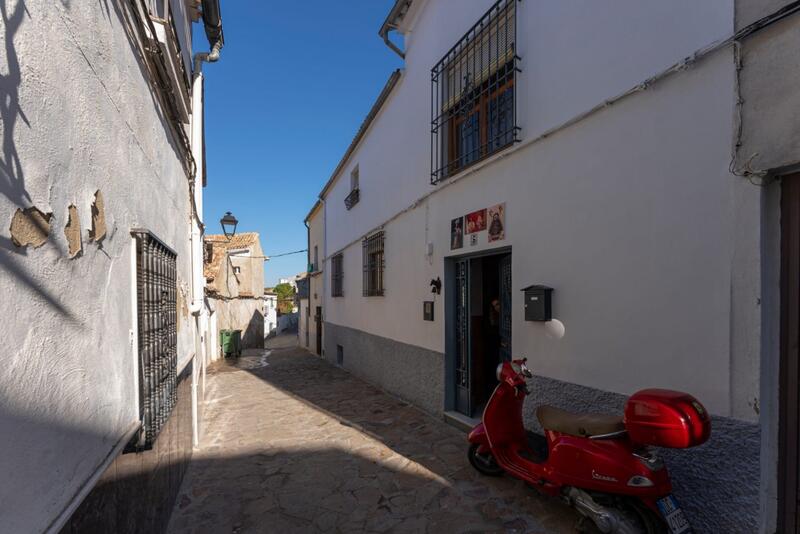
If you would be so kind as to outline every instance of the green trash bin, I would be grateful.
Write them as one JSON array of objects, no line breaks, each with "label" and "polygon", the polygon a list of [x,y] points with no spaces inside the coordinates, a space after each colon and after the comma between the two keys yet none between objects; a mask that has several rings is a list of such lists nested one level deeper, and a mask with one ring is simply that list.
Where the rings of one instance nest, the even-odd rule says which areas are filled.
[{"label": "green trash bin", "polygon": [[224,329],[220,331],[220,345],[223,356],[227,358],[228,357],[236,355],[236,347],[234,337],[234,330],[229,330]]},{"label": "green trash bin", "polygon": [[241,354],[241,330],[220,330],[220,344],[224,357],[239,357]]},{"label": "green trash bin", "polygon": [[241,338],[242,330],[232,330],[232,342],[236,357],[240,356],[242,352],[241,342]]}]

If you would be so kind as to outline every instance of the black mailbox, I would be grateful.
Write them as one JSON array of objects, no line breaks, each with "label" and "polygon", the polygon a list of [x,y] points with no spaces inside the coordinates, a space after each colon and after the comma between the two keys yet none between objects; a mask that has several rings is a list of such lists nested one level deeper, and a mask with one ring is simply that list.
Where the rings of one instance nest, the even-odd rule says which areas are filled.
[{"label": "black mailbox", "polygon": [[552,311],[551,296],[553,288],[541,285],[532,285],[522,289],[524,295],[525,321],[550,321],[552,318]]}]

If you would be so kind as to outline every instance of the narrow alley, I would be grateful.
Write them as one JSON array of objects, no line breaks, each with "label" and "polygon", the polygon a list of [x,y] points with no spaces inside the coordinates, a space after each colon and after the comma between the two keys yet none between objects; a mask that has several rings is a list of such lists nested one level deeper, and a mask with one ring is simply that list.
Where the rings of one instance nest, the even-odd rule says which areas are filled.
[{"label": "narrow alley", "polygon": [[273,339],[269,349],[248,351],[232,365],[222,361],[209,369],[204,439],[195,452],[180,491],[168,530],[172,533],[319,532],[501,532],[549,533],[574,532],[578,515],[558,501],[543,497],[510,476],[495,479],[479,475],[467,462],[465,434],[294,346],[297,337],[290,334]]}]

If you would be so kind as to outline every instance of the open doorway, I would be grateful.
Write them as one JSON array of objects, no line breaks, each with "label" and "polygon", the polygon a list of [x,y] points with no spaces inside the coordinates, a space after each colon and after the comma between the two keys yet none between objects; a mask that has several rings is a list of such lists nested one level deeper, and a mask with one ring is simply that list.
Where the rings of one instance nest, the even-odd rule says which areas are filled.
[{"label": "open doorway", "polygon": [[446,317],[448,366],[447,408],[452,409],[468,417],[480,417],[487,402],[497,384],[496,369],[500,362],[511,358],[511,253],[507,251],[454,259],[446,272],[452,291]]},{"label": "open doorway", "polygon": [[786,176],[781,180],[781,313],[779,410],[778,532],[800,533],[800,445],[800,347],[800,175]]}]

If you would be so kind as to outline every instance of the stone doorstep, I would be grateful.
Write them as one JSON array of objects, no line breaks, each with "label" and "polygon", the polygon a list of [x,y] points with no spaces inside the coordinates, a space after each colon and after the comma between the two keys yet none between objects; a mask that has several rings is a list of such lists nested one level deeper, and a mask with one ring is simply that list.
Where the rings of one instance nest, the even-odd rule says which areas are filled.
[{"label": "stone doorstep", "polygon": [[467,416],[458,412],[452,411],[445,411],[443,414],[443,420],[448,424],[455,428],[468,434],[475,426],[481,422],[481,420]]}]

